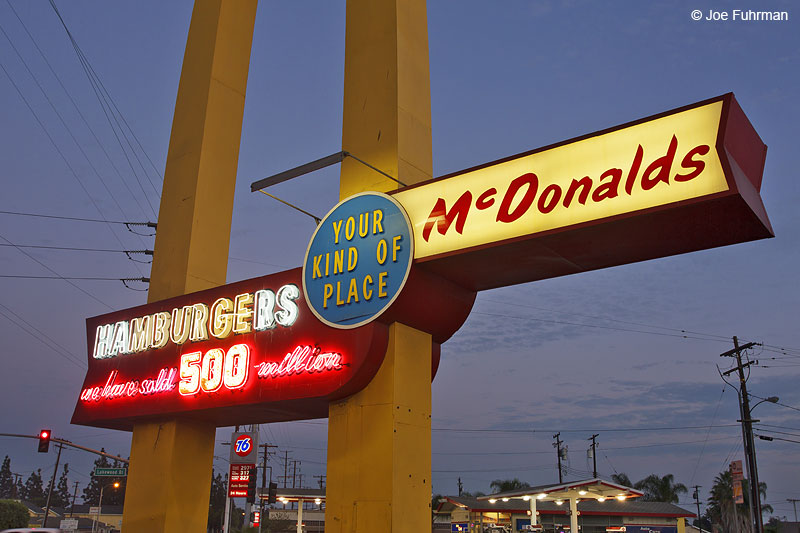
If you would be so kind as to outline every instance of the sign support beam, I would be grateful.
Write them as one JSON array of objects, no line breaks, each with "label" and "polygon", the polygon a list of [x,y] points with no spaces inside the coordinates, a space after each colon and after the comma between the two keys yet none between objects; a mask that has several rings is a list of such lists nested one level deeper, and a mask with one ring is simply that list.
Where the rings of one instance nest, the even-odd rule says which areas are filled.
[{"label": "sign support beam", "polygon": [[[329,411],[326,528],[329,533],[416,532],[430,528],[431,435],[430,431],[431,371],[431,335],[398,323],[390,325],[389,348],[377,375],[363,390],[348,398],[331,404]],[[424,0],[347,0],[343,132],[343,150],[353,153],[406,184],[416,183],[432,178],[430,98],[426,4]],[[399,184],[349,158],[341,161],[340,200],[364,191],[386,192],[396,189]]]},{"label": "sign support beam", "polygon": [[[257,0],[209,0],[195,3],[192,15],[176,105],[166,167],[148,301],[152,302],[224,284],[226,276],[234,191],[252,37]],[[133,429],[130,466],[122,526],[126,532],[206,531],[215,431],[215,424],[184,419],[140,422]]]}]

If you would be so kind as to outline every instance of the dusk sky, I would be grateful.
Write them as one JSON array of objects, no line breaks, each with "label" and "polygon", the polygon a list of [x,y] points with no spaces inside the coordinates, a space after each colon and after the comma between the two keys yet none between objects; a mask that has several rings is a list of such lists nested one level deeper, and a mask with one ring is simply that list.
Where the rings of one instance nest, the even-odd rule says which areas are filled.
[{"label": "dusk sky", "polygon": [[[567,480],[591,477],[587,438],[599,432],[598,469],[602,478],[623,471],[634,481],[651,474],[674,474],[677,482],[699,486],[704,503],[714,479],[733,459],[743,459],[736,393],[717,374],[732,364],[718,355],[733,347],[731,337],[764,343],[749,354],[761,364],[752,367],[747,388],[759,397],[779,396],[781,405],[763,404],[756,408],[757,434],[773,436],[775,441],[756,440],[759,472],[776,515],[793,518],[788,498],[800,498],[800,338],[799,334],[800,191],[796,161],[800,116],[800,11],[792,1],[709,2],[432,0],[428,2],[434,171],[438,176],[733,91],[768,150],[761,194],[775,232],[775,238],[478,293],[471,317],[442,350],[441,366],[433,385],[433,491],[456,495],[459,476],[466,490],[488,492],[491,480],[516,477],[535,485],[558,481],[552,435],[559,431],[569,450]],[[120,221],[155,221],[192,1],[103,2],[96,0],[56,1],[64,21],[126,122],[124,136],[114,133],[63,27],[47,0],[0,2],[0,139],[1,211]],[[264,1],[260,2],[254,34],[233,218],[228,278],[229,283],[299,266],[315,226],[313,220],[249,189],[250,182],[341,150],[345,0]],[[73,281],[0,277],[0,333],[4,379],[0,391],[0,432],[31,434],[48,427],[60,438],[127,456],[131,434],[68,424],[87,368],[85,318],[145,303],[147,293],[129,290],[120,281]],[[131,262],[124,254],[11,247],[29,245],[121,250],[152,249],[153,237],[137,236],[121,225],[0,214],[0,275],[129,278],[148,276],[150,265]],[[261,438],[300,461],[305,486],[326,470],[326,420],[262,425]],[[273,187],[269,191],[321,217],[338,201],[338,166]],[[11,455],[13,471],[26,477],[38,467],[49,481],[56,453],[37,454],[34,441],[0,438],[0,456]],[[786,10],[789,21],[694,21],[691,11]],[[73,480],[87,484],[94,456],[65,449]],[[232,428],[219,428],[216,469],[227,470],[225,442]],[[691,490],[680,502],[694,511]]]}]

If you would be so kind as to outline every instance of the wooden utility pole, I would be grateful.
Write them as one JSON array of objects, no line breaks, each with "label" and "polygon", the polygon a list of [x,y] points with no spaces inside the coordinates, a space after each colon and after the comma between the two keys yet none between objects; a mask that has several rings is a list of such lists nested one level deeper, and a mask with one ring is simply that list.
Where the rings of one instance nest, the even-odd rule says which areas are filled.
[{"label": "wooden utility pole", "polygon": [[562,442],[560,439],[560,431],[552,437],[557,440],[553,445],[557,450],[557,461],[558,468],[559,484],[563,483],[562,469],[561,462],[561,446]]},{"label": "wooden utility pole", "polygon": [[591,440],[592,442],[591,446],[593,463],[593,478],[597,478],[598,476],[596,462],[596,439],[600,434],[594,434],[587,440]]},{"label": "wooden utility pole", "polygon": [[733,336],[734,349],[719,355],[723,357],[735,357],[737,365],[733,368],[722,373],[723,377],[737,371],[739,380],[738,395],[740,406],[740,410],[743,438],[743,442],[749,486],[750,505],[749,506],[751,522],[755,533],[763,533],[763,519],[761,513],[761,507],[755,450],[753,438],[751,413],[746,385],[745,369],[758,362],[752,360],[742,364],[742,351],[759,344],[752,341],[740,347],[738,338]]},{"label": "wooden utility pole", "polygon": [[696,501],[697,509],[698,529],[702,529],[700,527],[700,522],[701,518],[700,511],[699,489],[702,486],[696,485],[692,487],[695,489],[693,494],[694,498]]}]

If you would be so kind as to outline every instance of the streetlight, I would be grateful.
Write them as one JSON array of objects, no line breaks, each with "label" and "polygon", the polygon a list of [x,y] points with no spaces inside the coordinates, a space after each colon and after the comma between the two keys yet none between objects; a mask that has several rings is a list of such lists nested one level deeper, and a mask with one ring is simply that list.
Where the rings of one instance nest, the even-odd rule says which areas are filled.
[{"label": "streetlight", "polygon": [[105,485],[101,485],[101,489],[97,513],[95,518],[93,521],[92,529],[92,533],[96,532],[95,531],[96,524],[99,520],[99,517],[101,514],[102,501],[104,489],[106,486],[111,487],[115,489],[120,487],[120,482],[116,481],[112,483]]},{"label": "streetlight", "polygon": [[[762,517],[762,511],[760,499],[759,484],[757,469],[756,452],[753,438],[752,423],[760,421],[752,418],[752,413],[755,408],[762,403],[767,402],[775,404],[780,400],[777,396],[771,396],[762,399],[749,408],[747,420],[742,422],[748,430],[747,443],[750,450],[751,470],[750,488],[751,500],[751,506],[758,529],[758,533],[763,532]],[[743,403],[746,407],[747,402]]]}]

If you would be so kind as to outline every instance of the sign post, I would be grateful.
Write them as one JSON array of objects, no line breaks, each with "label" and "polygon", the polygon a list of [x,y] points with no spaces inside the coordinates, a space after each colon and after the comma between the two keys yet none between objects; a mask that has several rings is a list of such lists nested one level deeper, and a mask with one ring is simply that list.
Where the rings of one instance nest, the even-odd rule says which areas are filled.
[{"label": "sign post", "polygon": [[[164,178],[148,297],[149,303],[225,283],[235,182],[252,36],[257,6],[256,0],[196,2],[193,10],[178,92]],[[130,470],[126,491],[122,529],[128,532],[206,531],[215,431],[215,424],[177,417],[168,420],[140,419],[133,429]]]}]

